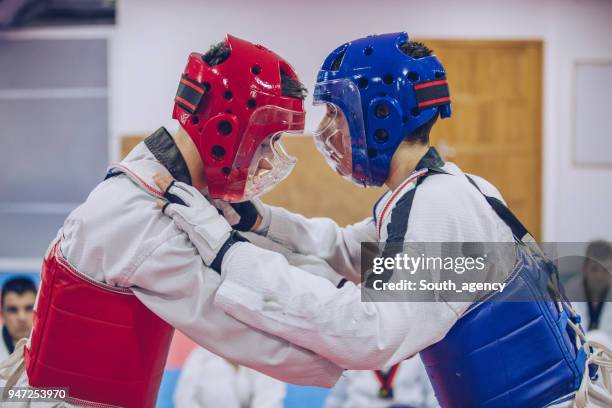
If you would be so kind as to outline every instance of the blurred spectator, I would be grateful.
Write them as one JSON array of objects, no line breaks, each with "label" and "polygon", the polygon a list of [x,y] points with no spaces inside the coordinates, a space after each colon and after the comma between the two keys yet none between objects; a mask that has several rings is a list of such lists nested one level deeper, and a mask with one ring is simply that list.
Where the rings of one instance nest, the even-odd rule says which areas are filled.
[{"label": "blurred spectator", "polygon": [[174,407],[182,408],[282,408],[287,386],[284,383],[248,368],[236,365],[198,346],[190,355],[185,362],[174,393]]},{"label": "blurred spectator", "polygon": [[13,352],[15,344],[21,339],[29,336],[32,328],[33,311],[36,297],[37,289],[34,283],[31,279],[23,277],[18,277],[7,280],[2,288],[1,295],[1,315],[3,320],[2,333],[2,346],[0,346],[0,361],[3,361],[7,356]]},{"label": "blurred spectator", "polygon": [[435,397],[424,367],[419,357],[416,356],[402,362],[386,370],[368,371],[346,371],[331,392],[326,401],[325,408],[427,408],[439,406]]},{"label": "blurred spectator", "polygon": [[612,302],[611,276],[612,266],[612,247],[609,242],[598,240],[589,243],[582,268],[582,273],[570,280],[566,286],[566,292],[574,308],[582,317],[582,324],[586,331],[599,330],[612,337]]}]

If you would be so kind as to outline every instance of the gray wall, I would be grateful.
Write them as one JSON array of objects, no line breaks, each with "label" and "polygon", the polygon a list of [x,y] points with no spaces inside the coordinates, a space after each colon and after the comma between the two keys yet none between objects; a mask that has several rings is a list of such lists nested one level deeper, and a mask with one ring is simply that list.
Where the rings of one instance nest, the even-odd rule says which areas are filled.
[{"label": "gray wall", "polygon": [[108,161],[107,45],[106,39],[35,39],[15,40],[0,40],[0,248],[0,257],[15,258],[40,258],[69,211],[85,199],[88,193],[104,176]]}]

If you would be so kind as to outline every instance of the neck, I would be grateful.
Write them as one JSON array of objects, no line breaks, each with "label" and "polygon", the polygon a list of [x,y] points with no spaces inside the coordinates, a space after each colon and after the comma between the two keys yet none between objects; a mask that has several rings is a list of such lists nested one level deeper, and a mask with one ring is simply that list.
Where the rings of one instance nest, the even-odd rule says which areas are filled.
[{"label": "neck", "polygon": [[177,147],[184,159],[191,177],[192,185],[197,189],[201,191],[206,188],[206,182],[204,176],[204,169],[203,164],[196,147],[189,136],[183,128],[179,128],[179,130],[174,137],[175,142]]},{"label": "neck", "polygon": [[391,163],[390,174],[385,184],[389,189],[394,190],[413,172],[414,172],[418,163],[427,152],[429,148],[429,145],[423,144],[411,144],[406,142],[402,142],[394,154]]}]

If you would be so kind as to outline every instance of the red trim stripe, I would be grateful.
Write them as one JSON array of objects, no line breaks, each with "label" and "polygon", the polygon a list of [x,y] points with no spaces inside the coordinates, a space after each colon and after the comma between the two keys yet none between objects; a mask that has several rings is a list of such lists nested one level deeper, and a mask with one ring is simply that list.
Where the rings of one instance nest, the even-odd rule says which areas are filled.
[{"label": "red trim stripe", "polygon": [[411,182],[415,179],[427,173],[429,169],[423,169],[417,173],[407,179],[395,190],[390,198],[385,205],[381,213],[380,218],[378,224],[378,236],[380,240],[381,234],[381,230],[387,210],[388,210],[391,204],[396,197],[403,189],[407,184]]},{"label": "red trim stripe", "polygon": [[181,97],[177,95],[176,97],[175,95],[175,100],[184,104],[190,108],[191,109],[195,111],[196,109],[195,105],[194,105],[188,101]]},{"label": "red trim stripe", "polygon": [[204,89],[194,84],[183,78],[182,79],[181,77],[180,82],[192,88],[200,93],[204,94],[205,93]]},{"label": "red trim stripe", "polygon": [[53,257],[67,269],[69,273],[86,282],[94,285],[102,289],[116,293],[125,294],[135,296],[131,289],[127,288],[109,285],[102,282],[97,281],[90,277],[81,273],[64,258],[59,249],[59,240],[55,245]]},{"label": "red trim stripe", "polygon": [[441,98],[425,101],[418,104],[418,107],[424,107],[432,105],[438,103],[442,102],[446,102],[450,101],[450,97],[445,97]]},{"label": "red trim stripe", "polygon": [[440,80],[423,83],[415,85],[414,88],[416,90],[424,88],[426,88],[438,85],[447,84],[447,80],[445,78],[444,80]]},{"label": "red trim stripe", "polygon": [[163,192],[155,188],[150,185],[127,167],[119,163],[117,163],[113,165],[109,168],[118,168],[128,173],[134,177],[137,181],[141,183],[141,185],[151,193],[156,196],[160,198],[163,198]]}]

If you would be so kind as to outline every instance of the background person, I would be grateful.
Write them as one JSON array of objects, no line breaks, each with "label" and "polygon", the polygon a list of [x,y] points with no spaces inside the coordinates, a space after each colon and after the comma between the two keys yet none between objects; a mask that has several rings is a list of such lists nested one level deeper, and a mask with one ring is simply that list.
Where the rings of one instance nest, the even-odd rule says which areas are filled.
[{"label": "background person", "polygon": [[184,365],[175,390],[173,399],[176,408],[213,408],[217,407],[230,408],[282,408],[286,392],[286,384],[249,368],[232,363],[200,347],[198,347],[191,352]]},{"label": "background person", "polygon": [[611,286],[612,276],[612,246],[608,241],[596,240],[589,243],[586,250],[585,259],[580,273],[569,281],[566,286],[566,293],[576,311],[582,316],[582,325],[586,331],[600,330],[605,333],[608,337],[612,337],[612,290]]},{"label": "background person", "polygon": [[384,370],[356,370],[346,371],[331,391],[325,403],[325,408],[410,408],[430,408],[439,407],[425,369],[419,357],[415,356]]},{"label": "background person", "polygon": [[37,290],[36,286],[30,278],[22,277],[15,277],[6,281],[2,287],[1,296],[1,310],[0,314],[3,320],[2,331],[2,343],[0,346],[0,361],[3,361],[10,354],[14,351],[15,344],[21,339],[29,336],[32,328],[33,309],[35,302]]}]

